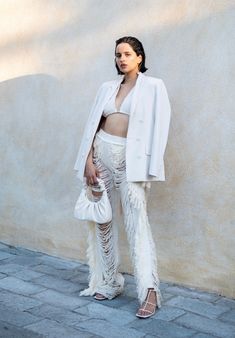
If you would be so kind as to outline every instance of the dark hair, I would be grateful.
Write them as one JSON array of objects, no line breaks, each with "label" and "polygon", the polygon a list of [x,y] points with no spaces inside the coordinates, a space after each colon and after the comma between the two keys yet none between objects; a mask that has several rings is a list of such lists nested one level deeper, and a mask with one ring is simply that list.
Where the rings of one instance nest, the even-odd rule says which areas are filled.
[{"label": "dark hair", "polygon": [[[144,49],[142,44],[137,38],[130,36],[125,36],[121,38],[120,37],[117,41],[116,39],[115,53],[116,52],[116,48],[118,44],[123,43],[127,43],[130,45],[137,55],[137,56],[141,55],[142,56],[142,60],[139,66],[139,71],[143,73],[149,68],[146,68],[145,65],[145,58],[146,60]],[[116,61],[115,60],[115,64],[118,74],[123,74],[125,73],[121,72],[117,65]]]}]

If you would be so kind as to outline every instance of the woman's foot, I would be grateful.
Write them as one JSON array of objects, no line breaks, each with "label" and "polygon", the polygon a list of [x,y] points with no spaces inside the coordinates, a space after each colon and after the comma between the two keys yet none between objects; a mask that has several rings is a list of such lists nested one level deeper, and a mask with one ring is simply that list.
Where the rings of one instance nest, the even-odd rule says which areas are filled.
[{"label": "woman's foot", "polygon": [[106,297],[99,293],[96,293],[94,297],[96,300],[103,300],[108,299]]},{"label": "woman's foot", "polygon": [[156,292],[155,290],[151,288],[152,289],[148,289],[148,293],[146,299],[141,306],[136,314],[137,317],[142,318],[148,318],[154,315],[156,311],[157,305],[157,297]]}]

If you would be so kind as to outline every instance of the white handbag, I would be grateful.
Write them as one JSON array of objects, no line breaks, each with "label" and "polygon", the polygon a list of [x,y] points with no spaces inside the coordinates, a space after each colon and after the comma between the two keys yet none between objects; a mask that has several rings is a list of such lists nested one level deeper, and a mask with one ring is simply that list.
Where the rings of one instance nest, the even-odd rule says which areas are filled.
[{"label": "white handbag", "polygon": [[101,198],[97,201],[92,201],[92,190],[97,190],[97,186],[92,187],[85,184],[84,185],[76,203],[74,211],[74,217],[81,220],[93,221],[100,224],[110,222],[112,219],[112,211],[111,206],[103,180],[97,177],[98,183],[98,189],[102,194]]}]

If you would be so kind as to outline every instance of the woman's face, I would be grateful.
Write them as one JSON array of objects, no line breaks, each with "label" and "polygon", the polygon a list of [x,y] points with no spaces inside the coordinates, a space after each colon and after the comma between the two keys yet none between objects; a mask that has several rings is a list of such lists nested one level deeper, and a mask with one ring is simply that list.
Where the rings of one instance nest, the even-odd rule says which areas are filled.
[{"label": "woman's face", "polygon": [[116,50],[115,56],[115,60],[119,69],[122,73],[126,74],[130,72],[136,72],[136,74],[139,70],[138,65],[142,60],[142,56],[141,55],[137,56],[136,52],[134,51],[129,43],[121,43],[117,45]]}]

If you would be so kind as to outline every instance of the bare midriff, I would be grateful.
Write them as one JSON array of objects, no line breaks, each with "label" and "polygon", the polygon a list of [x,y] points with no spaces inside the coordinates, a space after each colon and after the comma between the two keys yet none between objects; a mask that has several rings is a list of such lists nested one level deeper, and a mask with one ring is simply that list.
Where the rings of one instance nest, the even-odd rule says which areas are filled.
[{"label": "bare midriff", "polygon": [[127,137],[128,125],[129,120],[129,116],[128,115],[123,113],[116,112],[114,113],[109,115],[105,118],[104,118],[102,122],[101,127],[105,132],[116,136],[123,137]]}]

